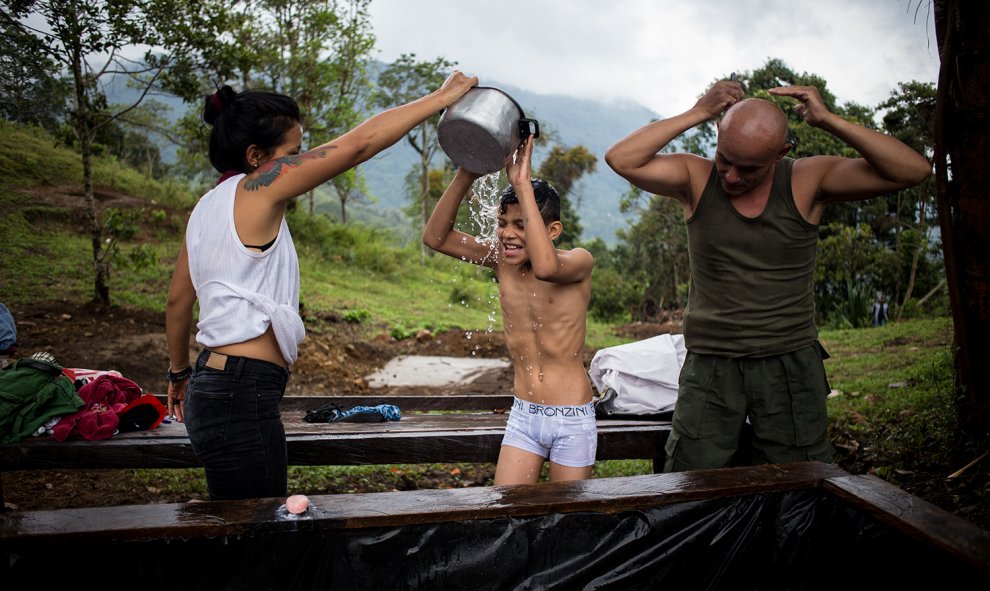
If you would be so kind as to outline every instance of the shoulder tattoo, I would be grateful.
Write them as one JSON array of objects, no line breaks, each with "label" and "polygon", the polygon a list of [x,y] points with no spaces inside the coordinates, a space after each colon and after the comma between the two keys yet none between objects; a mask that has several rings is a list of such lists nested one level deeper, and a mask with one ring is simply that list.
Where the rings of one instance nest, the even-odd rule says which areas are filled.
[{"label": "shoulder tattoo", "polygon": [[296,154],[269,161],[247,176],[244,186],[245,190],[251,191],[270,186],[291,168],[298,166],[304,161],[313,159],[324,158],[329,150],[337,146],[329,146],[329,147],[300,154]]}]

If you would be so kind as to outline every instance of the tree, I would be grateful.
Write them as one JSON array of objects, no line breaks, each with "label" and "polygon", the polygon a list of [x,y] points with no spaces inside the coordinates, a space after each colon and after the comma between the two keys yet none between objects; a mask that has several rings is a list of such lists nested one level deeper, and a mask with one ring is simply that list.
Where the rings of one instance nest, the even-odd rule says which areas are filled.
[{"label": "tree", "polygon": [[[396,61],[386,67],[379,75],[377,80],[378,90],[373,99],[376,105],[386,109],[410,102],[435,90],[441,86],[450,70],[457,64],[439,57],[432,61],[417,61],[415,54],[402,54]],[[436,135],[436,128],[439,118],[439,112],[414,128],[406,135],[407,142],[419,155],[418,172],[419,186],[417,191],[411,194],[421,214],[421,224],[418,229],[423,229],[432,211],[430,200],[430,165],[438,146]],[[421,244],[421,258],[425,258],[427,250],[425,244]]]},{"label": "tree", "polygon": [[640,277],[645,284],[640,305],[633,310],[633,318],[639,320],[655,317],[662,308],[683,306],[682,287],[689,284],[689,266],[687,248],[687,235],[683,217],[683,209],[676,200],[651,194],[645,206],[642,202],[646,194],[630,184],[630,189],[621,202],[620,211],[640,210],[639,219],[627,230],[620,230],[618,236],[623,246],[622,266],[630,277]]},{"label": "tree", "polygon": [[937,205],[954,328],[955,358],[961,424],[974,435],[984,437],[990,429],[990,373],[984,369],[990,354],[990,265],[990,196],[986,193],[990,184],[990,131],[986,124],[986,113],[990,111],[990,38],[985,34],[990,28],[990,9],[987,4],[954,0],[934,0],[934,18],[941,65],[939,76],[935,117],[935,159]]},{"label": "tree", "polygon": [[[213,91],[220,82],[228,82],[242,89],[263,89],[292,96],[300,107],[306,146],[317,146],[343,134],[362,120],[370,89],[369,69],[374,41],[368,13],[369,0],[339,0],[328,2],[305,2],[301,0],[243,0],[231,4],[225,15],[225,31],[212,50],[200,63],[189,65],[195,71],[194,84],[169,84],[169,89],[187,101],[199,105],[204,95]],[[199,109],[194,109],[179,122],[177,134],[183,139],[178,153],[181,165],[190,174],[206,173],[211,170],[206,161],[206,132],[201,122]],[[312,190],[308,196],[310,214],[316,209]]]},{"label": "tree", "polygon": [[[94,274],[94,300],[104,305],[110,305],[109,279],[114,250],[103,248],[103,222],[94,197],[92,156],[94,139],[99,130],[138,105],[152,89],[160,77],[172,68],[185,63],[202,47],[199,43],[217,36],[212,8],[180,0],[102,2],[95,0],[21,0],[9,3],[10,11],[0,13],[7,28],[23,38],[35,37],[34,48],[66,72],[72,95],[69,122],[77,139],[82,161],[84,193],[88,211]],[[124,76],[140,90],[139,98],[132,104],[116,111],[110,110],[100,83],[104,76]],[[125,56],[124,51],[136,46],[150,47],[140,61]],[[31,13],[44,18],[46,30],[34,29],[26,20]]]},{"label": "tree", "polygon": [[557,242],[560,247],[569,247],[578,243],[582,232],[582,227],[574,205],[571,201],[572,192],[576,184],[586,174],[596,171],[597,159],[586,147],[580,145],[570,148],[555,144],[541,164],[536,176],[550,183],[556,190],[560,198],[561,220],[564,229]]},{"label": "tree", "polygon": [[69,91],[64,81],[59,78],[59,65],[46,53],[43,38],[24,30],[12,15],[0,9],[0,115],[4,120],[37,125],[53,133],[66,117]]},{"label": "tree", "polygon": [[[307,144],[314,146],[322,144],[342,134],[358,123],[362,114],[358,103],[370,87],[367,72],[374,41],[368,14],[369,0],[354,0],[335,2],[310,2],[303,0],[263,0],[258,4],[270,17],[270,26],[262,28],[256,48],[260,58],[258,68],[266,88],[294,97],[299,105]],[[308,194],[310,215],[314,212],[314,190]],[[246,26],[258,27],[257,21],[247,21]],[[248,3],[247,10],[257,10]]]},{"label": "tree", "polygon": [[[897,310],[897,319],[900,320],[914,294],[915,288],[927,291],[944,278],[941,268],[935,269],[929,262],[934,254],[932,244],[930,225],[938,222],[933,207],[928,204],[934,191],[934,179],[930,178],[916,187],[897,192],[891,201],[895,230],[894,249],[899,253],[906,249],[910,254],[910,263],[901,267],[908,272],[897,278],[897,286],[905,285],[900,305]],[[900,84],[898,90],[891,93],[891,97],[878,107],[886,111],[882,119],[886,131],[932,160],[934,143],[934,116],[936,100],[936,90],[933,84],[914,81]]]},{"label": "tree", "polygon": [[[916,286],[922,289],[932,287],[938,280],[939,267],[922,255],[930,251],[929,242],[915,240],[919,236],[926,239],[931,235],[925,230],[932,211],[926,207],[928,185],[923,185],[861,202],[836,203],[827,207],[820,223],[822,242],[834,236],[841,243],[849,239],[851,229],[866,223],[871,231],[878,258],[858,280],[845,279],[842,270],[828,266],[842,263],[838,258],[819,257],[816,266],[816,306],[820,313],[842,309],[842,301],[849,296],[848,283],[888,294],[894,301],[908,302]],[[760,68],[739,77],[748,95],[766,99],[780,106],[788,117],[790,136],[797,144],[789,155],[796,158],[818,155],[833,155],[856,158],[860,155],[839,139],[820,129],[809,126],[789,108],[793,99],[770,96],[767,90],[776,86],[811,85],[818,88],[823,100],[830,110],[845,119],[872,129],[879,129],[876,109],[850,102],[841,104],[821,77],[815,74],[794,72],[778,59],[770,59]],[[902,140],[922,154],[931,153],[931,136],[923,133],[925,108],[931,112],[931,89],[920,83],[904,83],[878,108],[886,110],[883,131]],[[910,249],[911,256],[904,256],[904,249]],[[909,231],[913,239],[904,241]]]},{"label": "tree", "polygon": [[368,195],[368,190],[364,178],[357,168],[351,168],[331,179],[330,184],[336,194],[337,194],[341,209],[341,224],[347,224],[347,204],[353,201],[358,201],[363,197]]},{"label": "tree", "polygon": [[819,243],[814,276],[818,321],[822,323],[831,312],[837,312],[833,324],[837,326],[846,324],[853,327],[866,326],[867,311],[863,311],[861,319],[856,313],[858,306],[847,306],[849,297],[868,293],[872,303],[872,295],[879,286],[884,284],[884,273],[895,268],[895,253],[885,249],[875,238],[870,227],[865,223],[854,226],[847,226],[839,223],[822,228],[823,237]]},{"label": "tree", "polygon": [[[633,320],[647,320],[657,317],[664,308],[682,308],[690,278],[686,228],[682,208],[676,200],[665,196],[650,195],[630,184],[629,189],[620,202],[620,212],[639,211],[639,218],[627,229],[616,232],[620,242],[616,264],[624,270],[624,279],[636,278],[644,284],[640,299],[631,310]],[[715,150],[715,126],[706,122],[662,149],[663,153],[682,151],[704,156]]]},{"label": "tree", "polygon": [[[848,299],[860,292],[880,291],[902,302],[898,314],[916,291],[927,294],[939,282],[940,260],[932,255],[931,208],[926,206],[930,185],[924,185],[862,202],[830,204],[820,224],[821,243],[816,268],[815,298],[820,322],[831,312],[840,310],[843,317],[850,319]],[[647,280],[645,308],[655,307],[655,302],[676,302],[687,279],[686,243],[674,227],[684,225],[679,207],[663,208],[668,199],[651,198],[644,208],[641,194],[628,193],[624,207],[641,209],[639,222],[620,234],[629,271],[643,273]],[[796,158],[821,154],[858,157],[856,152],[832,135],[808,125],[790,109],[791,99],[772,96],[766,91],[777,86],[812,85],[818,88],[825,104],[833,112],[846,119],[876,129],[877,110],[853,103],[840,103],[819,75],[795,72],[779,59],[770,59],[757,70],[736,74],[747,95],[777,103],[787,115],[790,135],[796,146],[789,155]],[[905,83],[877,108],[884,110],[884,131],[903,140],[923,155],[932,153],[931,135],[925,132],[932,108],[932,89],[922,83]],[[664,151],[684,151],[710,157],[714,154],[716,137],[714,123],[707,121],[667,147]],[[676,283],[666,286],[658,281],[664,274],[669,282],[673,273]],[[851,258],[844,255],[852,248],[861,248]],[[656,265],[661,265],[665,272],[657,274]]]},{"label": "tree", "polygon": [[[155,99],[145,99],[140,105],[117,118],[114,125],[109,125],[105,128],[118,128],[115,135],[117,142],[111,149],[111,153],[133,167],[156,179],[163,179],[172,169],[162,161],[160,145],[153,140],[151,136],[156,135],[168,141],[176,142],[177,140],[171,124],[165,116],[172,108]],[[111,110],[123,110],[123,105],[110,105]]]}]

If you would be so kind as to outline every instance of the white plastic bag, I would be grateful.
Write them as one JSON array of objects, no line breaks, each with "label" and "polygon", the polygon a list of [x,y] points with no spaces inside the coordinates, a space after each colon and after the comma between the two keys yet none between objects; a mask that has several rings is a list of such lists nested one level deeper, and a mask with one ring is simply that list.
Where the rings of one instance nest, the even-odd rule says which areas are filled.
[{"label": "white plastic bag", "polygon": [[600,395],[596,403],[596,414],[601,418],[609,417],[638,416],[649,417],[671,412],[676,402],[679,374],[687,352],[682,334],[662,334],[652,338],[598,350],[589,366],[589,375]]}]

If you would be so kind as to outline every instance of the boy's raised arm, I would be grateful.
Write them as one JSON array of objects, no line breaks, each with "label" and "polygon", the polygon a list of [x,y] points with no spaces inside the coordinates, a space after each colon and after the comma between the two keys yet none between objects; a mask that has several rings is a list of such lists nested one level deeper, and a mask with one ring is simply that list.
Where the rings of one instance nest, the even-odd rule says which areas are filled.
[{"label": "boy's raised arm", "polygon": [[536,202],[531,176],[531,160],[533,148],[533,137],[529,136],[525,141],[522,147],[517,151],[515,161],[507,165],[506,172],[522,211],[526,240],[526,248],[534,274],[539,280],[557,283],[570,283],[582,281],[590,275],[593,267],[593,258],[590,252],[582,248],[577,248],[567,251],[557,251],[549,231],[558,232],[553,226],[562,227],[559,221],[554,221],[548,229],[545,225]]},{"label": "boy's raised arm", "polygon": [[495,262],[489,247],[481,243],[474,237],[454,229],[458,210],[463,199],[470,189],[473,183],[479,176],[460,167],[452,180],[437,203],[424,229],[422,241],[432,249],[452,257],[485,266],[494,266]]}]

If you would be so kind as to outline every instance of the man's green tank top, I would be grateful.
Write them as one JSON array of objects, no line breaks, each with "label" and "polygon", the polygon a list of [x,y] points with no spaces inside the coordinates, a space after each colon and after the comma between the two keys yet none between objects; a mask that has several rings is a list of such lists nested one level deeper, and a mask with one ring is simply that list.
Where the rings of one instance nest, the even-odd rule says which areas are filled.
[{"label": "man's green tank top", "polygon": [[691,275],[691,282],[684,324],[685,344],[692,352],[732,357],[776,355],[796,350],[815,342],[818,337],[815,322],[813,280],[819,227],[804,220],[796,207],[791,189],[792,159],[783,159],[776,165],[770,195],[765,209],[758,217],[748,218],[736,210],[723,190],[715,166],[692,216],[687,221]]}]

